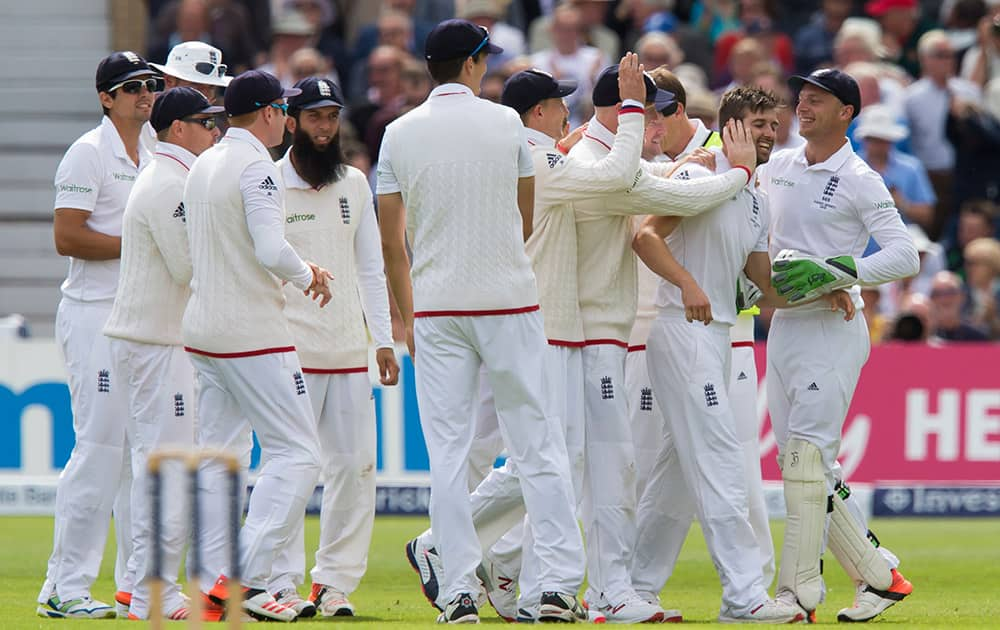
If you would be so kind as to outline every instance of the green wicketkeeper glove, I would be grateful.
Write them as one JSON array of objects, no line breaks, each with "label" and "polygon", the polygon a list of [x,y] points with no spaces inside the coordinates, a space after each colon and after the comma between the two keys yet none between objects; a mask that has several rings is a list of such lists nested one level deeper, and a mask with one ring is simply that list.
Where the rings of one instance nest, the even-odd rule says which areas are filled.
[{"label": "green wicketkeeper glove", "polygon": [[772,263],[771,283],[780,295],[792,304],[812,300],[838,289],[849,287],[858,283],[857,265],[853,257],[844,255],[824,259],[788,249],[781,251]]},{"label": "green wicketkeeper glove", "polygon": [[747,276],[745,272],[740,272],[737,281],[736,305],[738,312],[752,308],[763,296],[762,290]]}]

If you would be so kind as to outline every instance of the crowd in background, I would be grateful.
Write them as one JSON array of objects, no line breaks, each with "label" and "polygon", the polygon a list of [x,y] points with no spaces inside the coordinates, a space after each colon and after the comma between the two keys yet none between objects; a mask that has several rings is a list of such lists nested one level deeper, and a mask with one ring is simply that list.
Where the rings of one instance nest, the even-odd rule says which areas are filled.
[{"label": "crowd in background", "polygon": [[[726,89],[752,83],[774,91],[785,103],[775,150],[801,145],[786,77],[821,67],[837,67],[851,74],[861,86],[862,109],[848,133],[856,151],[883,176],[921,252],[921,273],[912,279],[863,291],[872,340],[952,341],[1000,340],[1000,95],[1000,0],[618,0],[149,0],[148,60],[163,63],[170,48],[181,41],[202,40],[220,48],[232,75],[253,67],[268,70],[289,86],[305,76],[327,76],[343,87],[347,100],[341,144],[350,163],[371,174],[387,124],[425,100],[432,87],[422,56],[424,38],[438,21],[458,16],[485,26],[505,53],[490,57],[490,70],[482,84],[481,97],[498,101],[506,77],[532,66],[582,85],[568,100],[572,126],[587,122],[593,110],[589,97],[594,76],[628,49],[637,52],[648,70],[665,64],[684,82],[688,114],[714,128],[718,99]],[[758,318],[758,338],[766,337],[769,313]]]}]

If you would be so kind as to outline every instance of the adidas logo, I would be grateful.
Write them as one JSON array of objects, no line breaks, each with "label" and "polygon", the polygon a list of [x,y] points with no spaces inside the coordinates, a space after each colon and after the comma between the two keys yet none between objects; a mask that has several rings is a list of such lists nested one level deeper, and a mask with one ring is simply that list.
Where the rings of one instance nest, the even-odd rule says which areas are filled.
[{"label": "adidas logo", "polygon": [[546,158],[550,169],[555,167],[557,165],[562,161],[562,155],[555,153],[547,153]]},{"label": "adidas logo", "polygon": [[747,376],[745,372],[741,371],[738,376],[737,379],[738,380],[747,380],[748,377]]},{"label": "adidas logo", "polygon": [[278,188],[271,176],[267,176],[259,185],[258,188],[262,190],[277,191]]},{"label": "adidas logo", "polygon": [[819,388],[815,382],[812,382],[807,388],[808,391],[819,391]]},{"label": "adidas logo", "polygon": [[186,223],[186,218],[185,207],[182,201],[175,210],[173,214],[173,218],[179,218],[182,222]]}]

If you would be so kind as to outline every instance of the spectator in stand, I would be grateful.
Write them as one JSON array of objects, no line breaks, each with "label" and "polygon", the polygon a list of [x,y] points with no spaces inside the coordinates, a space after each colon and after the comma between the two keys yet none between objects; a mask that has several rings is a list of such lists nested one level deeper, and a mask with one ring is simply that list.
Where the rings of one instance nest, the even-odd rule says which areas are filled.
[{"label": "spectator in stand", "polygon": [[986,200],[975,200],[964,203],[960,208],[955,238],[949,238],[946,248],[947,269],[954,271],[964,270],[964,251],[968,244],[979,238],[987,238],[996,237],[1000,233],[995,224],[996,219],[1000,214],[1000,210],[996,203]]},{"label": "spectator in stand", "polygon": [[820,10],[814,13],[808,24],[797,31],[794,38],[797,74],[807,75],[815,69],[833,61],[834,40],[846,18],[850,16],[853,6],[853,0],[822,0]]},{"label": "spectator in stand", "polygon": [[733,88],[749,84],[753,78],[753,70],[759,64],[767,61],[767,54],[762,44],[754,38],[747,37],[736,43],[728,56],[728,69],[725,74],[715,76],[718,84],[720,76],[729,81],[716,91],[718,96]]},{"label": "spectator in stand", "polygon": [[479,97],[496,103],[500,103],[503,87],[507,77],[506,73],[501,70],[487,73],[484,77],[481,86]]},{"label": "spectator in stand", "polygon": [[291,59],[293,54],[300,49],[310,46],[315,36],[315,28],[303,14],[297,10],[289,9],[277,15],[272,26],[272,39],[267,63],[262,65],[257,69],[268,73],[278,78],[283,87],[289,88],[293,86],[295,82],[291,67]]},{"label": "spectator in stand", "polygon": [[1000,339],[1000,241],[994,238],[980,238],[974,240],[967,245],[964,252],[965,264],[965,275],[968,293],[966,301],[967,315],[972,323],[986,331],[992,340]]},{"label": "spectator in stand", "polygon": [[301,12],[312,25],[317,37],[313,45],[332,65],[330,71],[331,75],[339,77],[335,82],[339,85],[347,85],[350,79],[350,72],[353,59],[344,42],[339,16],[338,5],[329,0],[283,0],[283,9],[292,9]]},{"label": "spectator in stand", "polygon": [[363,138],[369,155],[378,155],[385,129],[388,124],[399,117],[425,101],[432,89],[431,80],[425,64],[412,59],[406,59],[403,64],[403,68],[400,75],[401,92],[398,97],[383,104],[373,115],[365,130],[358,129],[359,133],[363,133]]},{"label": "spectator in stand", "polygon": [[904,100],[905,112],[911,131],[911,145],[916,156],[922,161],[928,172],[938,200],[928,235],[934,240],[940,238],[947,216],[952,210],[954,195],[954,173],[956,158],[956,147],[949,141],[946,132],[949,111],[961,106],[963,102],[978,103],[981,98],[980,88],[968,81],[955,77],[955,62],[954,51],[944,31],[933,30],[922,36],[918,47],[920,60],[921,78],[907,88]]},{"label": "spectator in stand", "polygon": [[[571,4],[579,11],[583,42],[600,50],[607,59],[619,58],[621,49],[621,41],[618,35],[605,24],[608,12],[608,8],[612,3],[608,0],[565,0],[564,3]],[[532,53],[552,47],[551,15],[542,15],[531,22],[529,29],[529,46]],[[659,2],[654,0],[648,4],[657,10]]]},{"label": "spectator in stand", "polygon": [[738,0],[697,0],[692,4],[690,19],[697,29],[706,34],[713,46],[727,32],[740,29],[739,8]]},{"label": "spectator in stand", "polygon": [[[379,47],[388,46],[396,49],[408,56],[412,53],[421,59],[423,55],[423,43],[417,45],[414,40],[412,19],[406,14],[398,11],[386,10],[379,17],[377,21],[378,42]],[[363,98],[370,86],[376,79],[369,77],[368,73],[371,66],[371,55],[366,55],[355,62],[351,72],[352,82],[347,89],[347,100],[358,100]]]},{"label": "spectator in stand", "polygon": [[460,9],[457,13],[457,17],[468,20],[487,29],[490,35],[490,41],[503,49],[503,53],[488,56],[487,62],[488,72],[500,69],[504,64],[526,52],[526,45],[524,35],[520,30],[503,21],[504,14],[503,5],[507,4],[501,0],[464,0]]},{"label": "spectator in stand", "polygon": [[880,291],[878,286],[863,286],[861,289],[861,296],[864,303],[863,313],[868,327],[870,342],[873,345],[880,343],[889,333],[887,329],[889,324],[889,319],[879,311],[881,296]]},{"label": "spectator in stand", "polygon": [[367,90],[363,91],[360,97],[352,102],[348,109],[348,118],[361,140],[365,138],[369,123],[377,111],[396,102],[402,95],[402,73],[405,62],[411,58],[407,53],[395,47],[383,45],[373,50],[368,60],[367,75],[369,79]]},{"label": "spectator in stand", "polygon": [[639,62],[648,70],[665,65],[672,70],[684,62],[684,53],[671,35],[660,32],[654,31],[644,34],[636,43],[635,50],[639,57]]},{"label": "spectator in stand", "polygon": [[[423,58],[423,49],[426,38],[435,25],[421,19],[415,18],[417,0],[382,0],[378,20],[374,23],[365,25],[359,29],[354,49],[355,55],[355,65],[359,61],[366,59],[377,46],[389,43],[393,45],[399,45],[402,49],[419,58]],[[401,14],[409,20],[409,29],[406,34],[407,40],[405,44],[401,45],[395,39],[403,33],[386,33],[380,18],[387,13],[394,13]],[[395,28],[397,24],[391,25]]]},{"label": "spectator in stand", "polygon": [[779,105],[777,112],[779,123],[772,152],[785,149],[798,147],[806,142],[798,133],[799,125],[798,120],[794,113],[794,105],[791,92],[780,68],[772,62],[762,62],[753,68],[751,84],[771,92],[778,97]]},{"label": "spectator in stand", "polygon": [[553,11],[550,28],[552,40],[552,48],[535,52],[531,58],[533,66],[550,74],[557,80],[575,80],[578,84],[578,89],[564,99],[570,111],[570,125],[574,128],[589,117],[591,105],[589,99],[596,76],[610,61],[598,48],[584,44],[583,37],[583,26],[580,10],[573,4],[561,4]]},{"label": "spectator in stand", "polygon": [[236,75],[255,65],[258,48],[250,16],[245,6],[232,0],[173,0],[162,9],[157,16],[151,32],[151,54],[156,53],[156,62],[165,61],[167,52],[175,45],[184,41],[203,41],[221,49],[230,67],[230,74]]},{"label": "spectator in stand", "polygon": [[862,145],[859,156],[881,175],[895,202],[905,222],[918,223],[926,232],[933,226],[936,198],[925,168],[919,159],[896,150],[893,145],[909,136],[908,128],[898,122],[892,110],[886,105],[874,104],[862,108],[856,134]]},{"label": "spectator in stand", "polygon": [[931,331],[931,307],[928,299],[920,294],[914,294],[909,299],[894,321],[889,339],[895,341],[924,343],[931,341],[930,337]]},{"label": "spectator in stand", "polygon": [[[169,50],[183,42],[196,41],[201,41],[209,44],[213,43],[209,31],[210,20],[207,5],[204,0],[186,0],[173,3],[164,8],[157,21],[166,31],[166,37],[152,38],[157,40],[149,45],[149,60],[166,64]],[[163,24],[171,18],[170,26]]]},{"label": "spectator in stand", "polygon": [[740,28],[727,33],[716,41],[714,68],[717,79],[723,76],[729,64],[729,57],[737,44],[747,39],[753,39],[761,43],[765,57],[778,62],[787,74],[794,71],[793,43],[790,37],[776,30],[774,26],[777,6],[776,0],[740,0]]},{"label": "spectator in stand", "polygon": [[[886,64],[866,62],[854,62],[842,69],[857,81],[861,97],[862,112],[871,105],[882,105],[891,111],[896,122],[905,126],[908,124],[904,112],[903,98],[905,94],[902,85],[892,78],[886,77],[882,72]],[[860,122],[860,114],[848,127],[847,135],[856,153],[861,149],[861,141],[857,136],[857,128]],[[909,134],[906,137],[894,144],[895,148],[904,153],[913,154],[909,142]],[[882,85],[889,85],[889,91],[883,91]]]},{"label": "spectator in stand", "polygon": [[912,277],[877,286],[881,295],[879,311],[887,317],[894,317],[905,308],[906,304],[913,295],[929,296],[931,289],[931,285],[935,275],[946,268],[946,264],[943,247],[927,238],[926,234],[919,225],[912,223],[907,225],[907,229],[911,236],[920,259],[920,268],[918,274]]},{"label": "spectator in stand", "polygon": [[866,13],[879,21],[883,32],[882,42],[886,49],[884,59],[902,67],[913,77],[919,76],[920,68],[918,57],[918,42],[922,35],[933,28],[934,24],[931,20],[921,19],[920,9],[916,0],[871,0],[864,5]]},{"label": "spectator in stand", "polygon": [[328,79],[339,85],[336,71],[331,68],[329,60],[316,49],[311,47],[304,47],[294,52],[289,59],[289,69],[291,74],[293,85],[302,79],[309,77],[319,77]]},{"label": "spectator in stand", "polygon": [[990,14],[980,20],[977,30],[977,43],[968,50],[962,61],[961,68],[961,76],[981,86],[986,86],[990,81],[1000,78],[1000,3],[997,3]]},{"label": "spectator in stand", "polygon": [[946,134],[948,140],[955,148],[955,171],[952,210],[947,216],[945,228],[947,233],[951,233],[954,225],[954,207],[960,207],[966,200],[982,198],[997,201],[1000,196],[1000,121],[991,114],[984,104],[965,101],[956,98],[952,100],[947,117]]},{"label": "spectator in stand", "polygon": [[963,314],[965,302],[965,292],[963,280],[955,273],[948,271],[943,271],[934,276],[931,291],[931,319],[933,327],[932,334],[940,340],[958,342],[979,342],[988,340],[987,334],[981,329],[973,325]]},{"label": "spectator in stand", "polygon": [[944,26],[951,42],[963,63],[968,52],[977,42],[978,35],[977,31],[983,18],[987,15],[987,8],[985,0],[958,0],[945,12],[942,6],[941,22]]}]

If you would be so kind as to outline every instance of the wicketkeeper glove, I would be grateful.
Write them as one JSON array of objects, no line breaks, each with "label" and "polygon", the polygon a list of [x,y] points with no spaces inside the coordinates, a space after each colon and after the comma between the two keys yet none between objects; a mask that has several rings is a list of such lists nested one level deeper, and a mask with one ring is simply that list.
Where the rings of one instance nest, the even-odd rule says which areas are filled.
[{"label": "wicketkeeper glove", "polygon": [[763,295],[762,291],[745,273],[741,271],[737,279],[736,306],[738,311],[743,311],[751,308],[760,300]]},{"label": "wicketkeeper glove", "polygon": [[844,255],[824,259],[819,257],[806,255],[796,250],[787,249],[781,251],[773,261],[771,283],[780,295],[792,304],[812,300],[838,289],[849,287],[858,283],[857,262],[850,256]]}]

